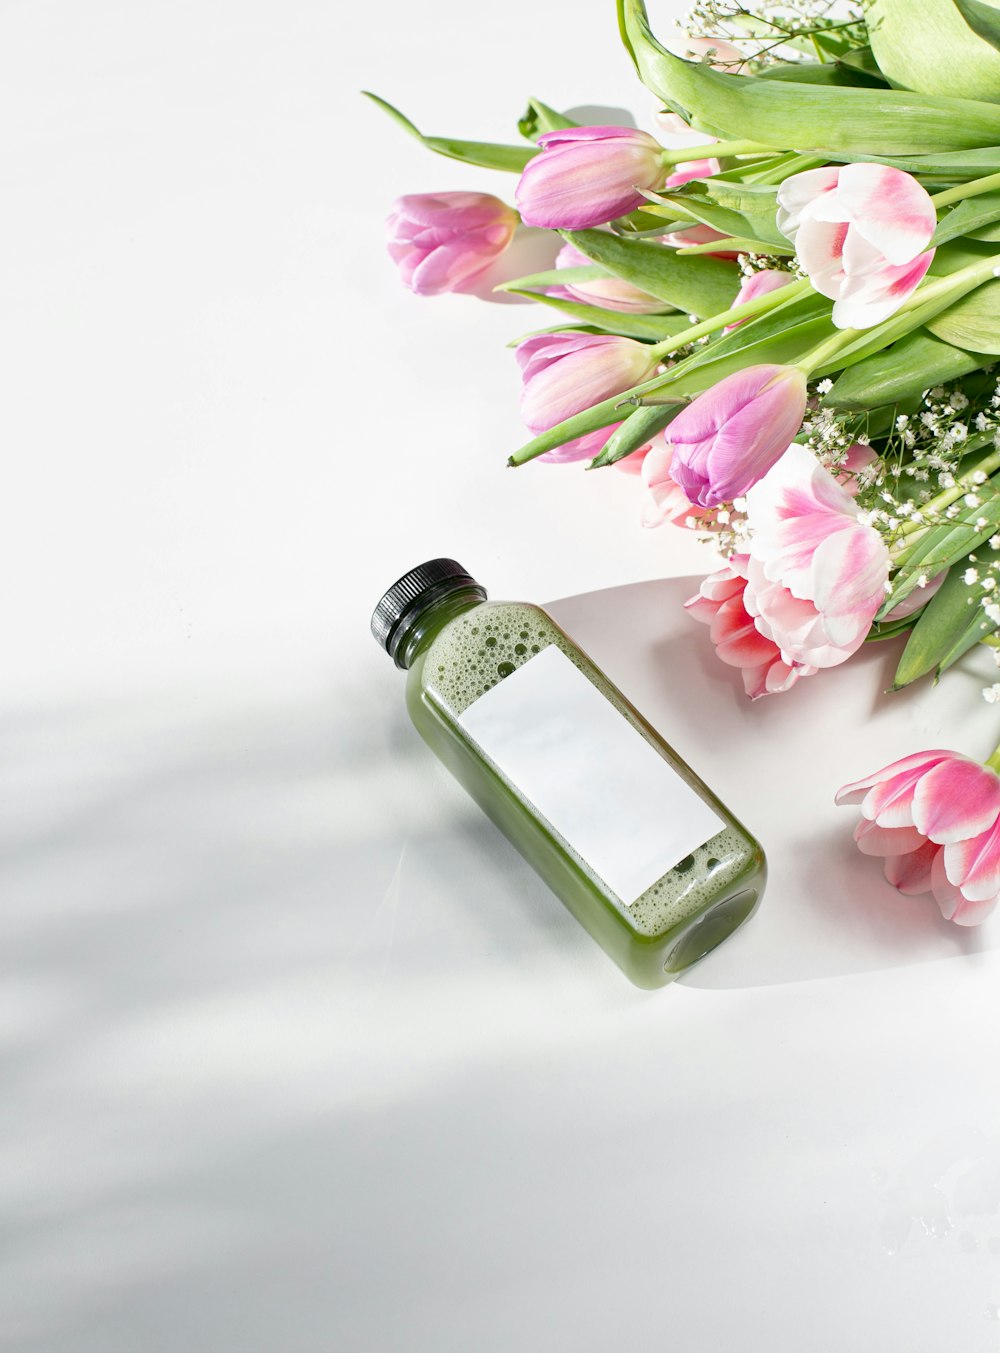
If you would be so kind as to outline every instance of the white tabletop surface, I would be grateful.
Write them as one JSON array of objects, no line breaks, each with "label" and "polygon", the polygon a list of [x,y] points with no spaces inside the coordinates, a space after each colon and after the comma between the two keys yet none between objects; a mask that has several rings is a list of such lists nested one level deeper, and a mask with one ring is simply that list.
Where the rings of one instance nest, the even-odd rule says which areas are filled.
[{"label": "white tabletop surface", "polygon": [[[405,294],[384,254],[381,221],[397,193],[478,186],[509,195],[514,181],[431,157],[357,95],[374,87],[431,132],[507,140],[528,93],[557,105],[651,108],[619,47],[611,2],[356,6],[279,0],[47,0],[0,9],[4,257],[2,301],[3,819],[0,1348],[36,1353],[443,1353],[636,1349],[991,1353],[1000,1348],[1000,1098],[997,1076],[1000,919],[973,933],[947,926],[930,899],[900,899],[851,845],[852,812],[831,806],[837,785],[924,745],[988,754],[996,715],[978,696],[988,667],[969,662],[940,688],[882,698],[894,655],[882,649],[753,708],[679,605],[713,561],[688,535],[639,528],[636,482],[621,473],[503,462],[522,438],[510,338],[553,319],[531,308]],[[760,915],[679,984],[651,994],[633,989],[431,757],[405,719],[402,676],[370,640],[367,617],[381,590],[415,562],[440,553],[461,559],[497,595],[552,603],[553,612],[766,844],[773,875]],[[651,7],[660,29],[679,8]]]}]

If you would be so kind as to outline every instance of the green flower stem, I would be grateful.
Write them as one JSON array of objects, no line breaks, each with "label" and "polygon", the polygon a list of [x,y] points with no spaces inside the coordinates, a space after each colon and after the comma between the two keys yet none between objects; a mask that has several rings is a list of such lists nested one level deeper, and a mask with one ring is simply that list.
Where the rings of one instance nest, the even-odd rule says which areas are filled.
[{"label": "green flower stem", "polygon": [[996,189],[1000,189],[1000,173],[994,173],[933,195],[931,200],[937,210],[963,199],[983,194]]},{"label": "green flower stem", "polygon": [[1000,775],[1000,746],[999,746],[985,762],[984,765]]},{"label": "green flower stem", "polygon": [[804,373],[807,380],[813,371],[825,365],[838,353],[869,332],[854,329],[839,330],[814,348],[798,361],[792,364]]},{"label": "green flower stem", "polygon": [[787,148],[770,146],[750,140],[731,140],[706,143],[675,150],[664,149],[661,158],[663,165],[669,166],[691,161],[710,158],[715,159],[743,155],[759,154],[779,152]]},{"label": "green flower stem", "polygon": [[733,306],[725,311],[702,321],[653,346],[651,350],[654,355],[661,358],[670,355],[690,343],[715,332],[732,323],[756,316],[804,294],[812,289],[809,279],[802,279],[743,304]]}]

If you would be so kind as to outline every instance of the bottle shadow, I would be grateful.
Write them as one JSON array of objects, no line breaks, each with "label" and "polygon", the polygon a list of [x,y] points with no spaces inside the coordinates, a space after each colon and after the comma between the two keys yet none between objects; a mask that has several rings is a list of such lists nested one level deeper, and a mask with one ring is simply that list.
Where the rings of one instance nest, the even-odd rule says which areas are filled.
[{"label": "bottle shadow", "polygon": [[867,645],[849,663],[802,681],[786,693],[752,702],[745,697],[740,673],[717,660],[707,629],[684,612],[683,602],[697,591],[698,578],[676,578],[639,583],[562,599],[545,607],[761,842],[769,861],[769,881],[762,905],[752,920],[681,979],[688,986],[720,989],[779,984],[877,970],[978,953],[1000,947],[1000,924],[995,918],[972,930],[945,922],[931,896],[906,898],[884,881],[879,860],[859,855],[851,835],[859,810],[834,806],[835,790],[910,752],[943,744],[972,754],[993,744],[990,709],[977,690],[990,676],[973,664],[934,691],[927,682],[886,696],[901,649],[900,640]]}]

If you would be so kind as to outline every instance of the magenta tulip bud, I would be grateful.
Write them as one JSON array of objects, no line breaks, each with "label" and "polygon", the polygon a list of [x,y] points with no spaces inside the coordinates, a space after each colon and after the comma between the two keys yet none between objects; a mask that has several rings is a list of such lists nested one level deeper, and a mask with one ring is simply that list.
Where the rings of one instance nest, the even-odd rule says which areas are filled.
[{"label": "magenta tulip bud", "polygon": [[673,449],[671,475],[692,501],[702,507],[713,507],[745,494],[781,457],[801,427],[806,405],[806,377],[799,368],[764,363],[735,372],[699,396],[672,421],[666,435]]},{"label": "magenta tulip bud", "polygon": [[468,289],[510,244],[518,222],[517,212],[491,194],[465,192],[444,192],[403,196],[397,200],[387,221],[388,249],[405,286],[418,295],[434,295]]},{"label": "magenta tulip bud", "polygon": [[[660,363],[648,345],[621,336],[568,333],[533,335],[518,346],[516,354],[522,373],[521,415],[528,428],[536,435],[606,399],[615,396],[651,377]],[[596,430],[543,455],[538,459],[563,462],[597,455],[616,428],[611,426]]]},{"label": "magenta tulip bud", "polygon": [[541,152],[528,163],[520,179],[514,196],[524,224],[555,229],[582,229],[602,225],[639,207],[645,200],[641,190],[652,190],[663,184],[668,171],[662,163],[663,148],[651,135],[633,128],[608,126],[566,128],[539,137]]}]

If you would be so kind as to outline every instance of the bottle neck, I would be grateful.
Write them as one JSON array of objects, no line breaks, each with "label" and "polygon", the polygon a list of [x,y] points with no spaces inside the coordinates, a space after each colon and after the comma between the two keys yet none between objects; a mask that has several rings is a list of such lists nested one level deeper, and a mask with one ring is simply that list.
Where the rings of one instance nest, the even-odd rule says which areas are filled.
[{"label": "bottle neck", "polygon": [[486,600],[484,590],[476,585],[450,590],[437,601],[432,601],[421,610],[419,614],[407,623],[407,631],[401,640],[395,654],[395,665],[404,669],[411,667],[416,657],[428,647],[447,624],[457,616],[482,604]]}]

